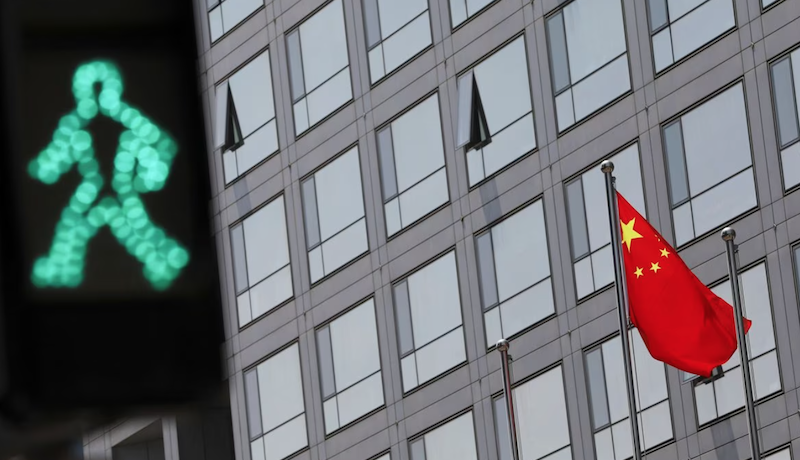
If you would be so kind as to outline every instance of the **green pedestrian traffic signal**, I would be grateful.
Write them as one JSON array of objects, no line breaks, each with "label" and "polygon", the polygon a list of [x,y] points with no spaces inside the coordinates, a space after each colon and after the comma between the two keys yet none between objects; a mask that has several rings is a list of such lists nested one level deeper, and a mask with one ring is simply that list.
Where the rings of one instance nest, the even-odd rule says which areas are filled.
[{"label": "green pedestrian traffic signal", "polygon": [[0,216],[0,441],[0,458],[9,446],[2,430],[9,424],[42,427],[45,434],[63,433],[62,426],[81,427],[95,419],[124,416],[132,411],[172,412],[186,404],[213,402],[226,391],[223,355],[224,336],[217,249],[223,233],[211,214],[227,191],[212,193],[209,166],[219,156],[210,154],[203,107],[209,89],[197,72],[197,38],[192,0],[109,2],[105,0],[29,0],[0,3],[0,182],[3,207]]},{"label": "green pedestrian traffic signal", "polygon": [[[48,255],[36,259],[31,277],[37,287],[78,287],[83,280],[87,247],[100,228],[108,226],[119,243],[143,265],[143,275],[157,291],[168,288],[189,261],[189,252],[151,220],[139,194],[160,191],[167,181],[178,146],[165,130],[158,127],[147,116],[121,99],[124,88],[121,74],[116,66],[108,61],[98,60],[80,66],[75,72],[72,83],[76,107],[60,119],[51,142],[29,165],[29,175],[45,184],[53,184],[76,165],[82,180],[61,213]],[[100,114],[124,126],[115,155],[113,175],[110,186],[114,194],[103,196],[108,187],[95,154],[89,123]]]}]

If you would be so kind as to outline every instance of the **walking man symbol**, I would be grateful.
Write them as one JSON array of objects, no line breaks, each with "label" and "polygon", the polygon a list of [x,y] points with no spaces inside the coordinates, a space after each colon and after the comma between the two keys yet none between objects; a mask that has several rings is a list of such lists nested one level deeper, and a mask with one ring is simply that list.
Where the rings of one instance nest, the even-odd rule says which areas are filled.
[{"label": "walking man symbol", "polygon": [[[34,284],[40,287],[77,287],[82,283],[87,246],[98,230],[107,225],[119,243],[143,265],[143,275],[156,290],[163,290],[169,287],[189,261],[188,251],[150,220],[140,195],[161,190],[165,184],[178,148],[174,140],[139,111],[122,100],[123,84],[119,70],[112,62],[95,61],[80,66],[74,74],[72,86],[76,107],[61,119],[50,143],[29,165],[29,175],[45,184],[54,184],[76,164],[82,180],[61,214],[49,252],[35,261],[31,277]],[[85,129],[99,113],[125,126],[116,151],[111,187],[115,193],[101,197],[101,192],[106,184],[96,158],[91,134]],[[98,95],[95,89],[96,83],[100,88]]]}]

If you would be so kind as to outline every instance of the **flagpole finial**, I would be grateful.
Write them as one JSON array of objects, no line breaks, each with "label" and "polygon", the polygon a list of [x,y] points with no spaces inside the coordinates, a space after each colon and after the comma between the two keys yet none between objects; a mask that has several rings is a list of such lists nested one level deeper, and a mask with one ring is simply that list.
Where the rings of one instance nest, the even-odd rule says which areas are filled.
[{"label": "flagpole finial", "polygon": [[499,352],[504,352],[509,350],[509,342],[505,339],[501,339],[497,342],[496,346]]},{"label": "flagpole finial", "polygon": [[613,172],[614,168],[614,163],[610,160],[606,160],[601,163],[601,171],[604,173],[609,173]]},{"label": "flagpole finial", "polygon": [[727,227],[722,230],[721,236],[724,241],[732,241],[736,238],[736,233],[734,229],[730,227]]}]

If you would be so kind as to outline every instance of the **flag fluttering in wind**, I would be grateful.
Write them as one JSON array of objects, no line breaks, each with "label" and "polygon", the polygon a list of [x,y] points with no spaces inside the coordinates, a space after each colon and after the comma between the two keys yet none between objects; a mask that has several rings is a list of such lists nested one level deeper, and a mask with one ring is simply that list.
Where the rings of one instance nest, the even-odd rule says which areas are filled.
[{"label": "flag fluttering in wind", "polygon": [[[617,192],[623,258],[631,321],[637,327],[650,354],[656,359],[686,372],[709,377],[713,369],[729,360],[738,347],[733,307],[717,296],[696,277],[659,233]],[[749,330],[752,321],[745,319],[745,331]]]}]

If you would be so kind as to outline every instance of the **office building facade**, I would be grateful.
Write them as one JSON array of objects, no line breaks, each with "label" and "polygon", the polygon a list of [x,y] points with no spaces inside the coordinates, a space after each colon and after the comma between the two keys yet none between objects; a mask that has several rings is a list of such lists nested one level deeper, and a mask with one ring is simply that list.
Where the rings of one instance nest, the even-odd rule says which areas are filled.
[{"label": "office building facade", "polygon": [[725,377],[707,384],[650,358],[636,330],[631,331],[639,414],[628,414],[616,311],[608,214],[600,162],[612,158],[620,192],[657,228],[704,283],[724,298],[731,299],[721,228],[736,228],[745,311],[755,323],[748,337],[762,447],[771,460],[800,459],[800,304],[800,115],[800,0],[196,0],[199,76],[205,110],[213,195],[212,208],[226,331],[225,354],[236,460],[510,460],[497,340],[509,338],[521,458],[528,460],[626,459],[632,457],[630,422],[637,419],[647,459],[749,459],[740,363],[736,355],[725,366]]}]

